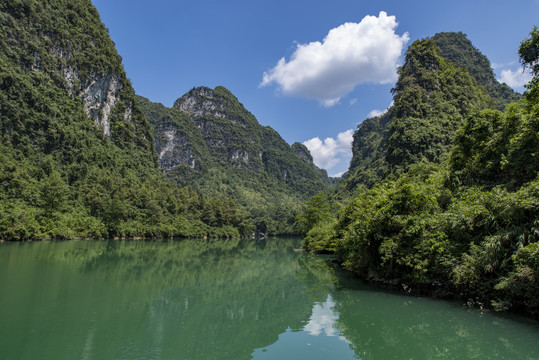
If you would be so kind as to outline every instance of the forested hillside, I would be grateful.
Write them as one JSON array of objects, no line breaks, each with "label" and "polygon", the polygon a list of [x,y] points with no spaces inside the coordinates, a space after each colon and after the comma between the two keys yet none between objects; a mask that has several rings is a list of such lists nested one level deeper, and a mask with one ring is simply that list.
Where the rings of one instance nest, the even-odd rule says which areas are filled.
[{"label": "forested hillside", "polygon": [[201,192],[215,196],[228,196],[238,202],[252,215],[258,230],[267,233],[293,233],[294,218],[301,204],[314,194],[327,188],[329,184],[327,173],[314,165],[309,151],[301,144],[288,145],[274,129],[260,125],[255,117],[247,111],[234,95],[224,87],[211,88],[199,87],[192,90],[178,99],[172,109],[139,97],[140,106],[152,125],[160,167],[167,176],[180,186],[189,185]]},{"label": "forested hillside", "polygon": [[[366,120],[354,135],[354,156],[346,183],[336,194],[319,194],[310,200],[306,209],[297,218],[297,224],[304,237],[304,245],[308,250],[336,252],[344,267],[370,281],[445,297],[464,298],[470,303],[499,310],[512,309],[539,317],[539,201],[539,55],[539,30],[535,27],[529,38],[522,42],[519,52],[522,65],[532,70],[534,76],[523,98],[510,104],[503,111],[497,110],[505,100],[503,87],[481,79],[479,67],[474,70],[458,67],[440,55],[444,53],[434,40],[451,43],[449,35],[437,35],[432,39],[418,40],[410,46],[394,92],[394,106],[383,116]],[[466,53],[467,45],[461,52],[462,35],[458,34],[450,47],[453,54]],[[516,96],[507,92],[510,100]]]},{"label": "forested hillside", "polygon": [[139,107],[133,89],[126,76],[116,49],[90,0],[65,1],[53,0],[0,1],[0,239],[13,240],[61,238],[159,236],[238,236],[253,231],[254,225],[248,214],[234,201],[200,194],[191,188],[180,188],[164,178],[158,168],[151,127]]},{"label": "forested hillside", "polygon": [[476,49],[463,33],[440,33],[429,39],[417,40],[407,50],[404,64],[399,70],[399,78],[393,90],[394,102],[387,112],[381,116],[367,119],[360,124],[354,135],[353,154],[350,169],[341,186],[351,191],[359,184],[370,187],[389,174],[405,171],[412,164],[422,161],[440,163],[446,160],[457,129],[463,126],[467,116],[474,111],[489,108],[502,109],[508,103],[519,99],[520,95],[516,93],[505,84],[497,83],[487,58]]},{"label": "forested hillside", "polygon": [[515,92],[506,84],[497,81],[491,67],[491,63],[486,56],[482,54],[462,32],[443,32],[435,34],[432,38],[438,47],[440,56],[451,61],[454,65],[467,71],[476,81],[479,86],[489,95],[490,99],[489,107],[499,110],[503,110],[506,105],[521,98],[520,94]]}]

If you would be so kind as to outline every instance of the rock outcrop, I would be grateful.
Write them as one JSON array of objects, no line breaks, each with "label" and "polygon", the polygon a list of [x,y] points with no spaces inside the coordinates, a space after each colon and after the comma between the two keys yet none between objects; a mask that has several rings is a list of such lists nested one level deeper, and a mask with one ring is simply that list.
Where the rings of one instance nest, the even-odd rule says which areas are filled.
[{"label": "rock outcrop", "polygon": [[262,199],[269,196],[261,192],[279,194],[273,199],[268,199],[269,202],[277,201],[277,197],[299,198],[304,199],[327,187],[329,180],[325,171],[319,169],[313,164],[311,155],[306,147],[300,144],[288,145],[274,129],[260,125],[257,120],[238,100],[230,91],[220,86],[213,89],[203,87],[195,88],[176,100],[172,109],[140,97],[138,99],[141,107],[153,126],[153,134],[161,170],[181,185],[197,185],[201,190],[211,192],[221,188],[220,195],[233,196],[249,207],[254,199]]},{"label": "rock outcrop", "polygon": [[292,148],[295,154],[309,163],[313,164],[313,158],[310,152],[306,146],[298,142],[295,142],[292,146]]},{"label": "rock outcrop", "polygon": [[[118,100],[120,90],[124,87],[121,74],[112,71],[101,73],[88,74],[84,76],[80,76],[80,70],[75,66],[72,55],[72,51],[55,46],[50,51],[53,56],[56,57],[60,65],[60,71],[64,78],[68,92],[72,96],[76,96],[82,100],[85,113],[94,121],[94,124],[102,129],[105,136],[110,138],[111,134],[110,127],[110,116],[111,112]],[[124,110],[124,119],[129,122],[131,121],[132,107],[131,105]],[[40,67],[35,64],[34,68]]]}]

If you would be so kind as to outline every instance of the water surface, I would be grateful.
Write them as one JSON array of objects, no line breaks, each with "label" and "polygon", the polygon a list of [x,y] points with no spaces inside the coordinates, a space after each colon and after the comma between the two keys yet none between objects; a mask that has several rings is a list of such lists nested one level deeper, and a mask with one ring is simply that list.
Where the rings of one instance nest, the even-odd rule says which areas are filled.
[{"label": "water surface", "polygon": [[300,244],[298,239],[278,238],[258,242],[251,240],[208,241],[204,240],[162,241],[84,241],[0,244],[0,359],[281,359],[539,359],[539,325],[523,318],[468,309],[459,303],[433,300],[383,291],[365,286],[348,274],[338,271],[324,258],[294,251]]}]

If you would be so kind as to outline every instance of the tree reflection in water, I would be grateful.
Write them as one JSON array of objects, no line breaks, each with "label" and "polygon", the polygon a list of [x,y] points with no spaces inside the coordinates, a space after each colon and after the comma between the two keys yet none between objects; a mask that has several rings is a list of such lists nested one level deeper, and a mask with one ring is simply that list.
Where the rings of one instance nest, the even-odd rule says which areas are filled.
[{"label": "tree reflection in water", "polygon": [[161,241],[81,241],[0,245],[0,287],[4,291],[0,301],[0,347],[6,358],[29,359],[136,359],[295,359],[484,358],[539,358],[537,340],[539,333],[536,323],[528,324],[497,316],[463,308],[458,304],[419,298],[377,290],[363,285],[356,279],[337,270],[326,258],[294,251],[301,244],[299,239],[277,238],[259,242],[248,240],[209,241],[203,240]]}]

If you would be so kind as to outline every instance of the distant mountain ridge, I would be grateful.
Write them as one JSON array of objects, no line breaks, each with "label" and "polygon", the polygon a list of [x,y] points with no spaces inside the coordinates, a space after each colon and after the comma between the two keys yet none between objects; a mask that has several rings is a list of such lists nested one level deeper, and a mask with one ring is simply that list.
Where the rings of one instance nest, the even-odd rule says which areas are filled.
[{"label": "distant mountain ridge", "polygon": [[404,63],[399,69],[399,78],[392,92],[394,96],[394,103],[385,114],[363,120],[354,134],[353,155],[349,169],[340,187],[352,191],[358,184],[370,187],[386,176],[392,173],[406,171],[409,165],[422,161],[441,163],[447,157],[457,129],[464,125],[464,121],[472,112],[488,108],[502,108],[510,102],[520,99],[521,95],[516,93],[505,84],[501,84],[496,80],[487,58],[476,49],[463,33],[439,33],[430,38],[414,41],[407,51]]},{"label": "distant mountain ridge", "polygon": [[312,162],[312,157],[307,148],[297,143],[289,146],[272,127],[260,125],[257,120],[238,100],[231,92],[222,86],[213,89],[202,87],[195,88],[176,100],[172,109],[152,102],[142,97],[138,97],[139,103],[154,129],[155,146],[158,154],[160,168],[166,175],[180,185],[189,185],[205,193],[232,197],[245,206],[258,217],[272,218],[281,216],[281,221],[272,223],[268,228],[279,227],[283,232],[285,223],[291,232],[293,220],[293,209],[312,195],[327,188],[330,182],[325,170],[318,169]]},{"label": "distant mountain ridge", "polygon": [[0,1],[0,240],[57,239],[127,237],[213,236],[226,237],[250,234],[255,228],[250,216],[234,201],[205,195],[174,185],[163,177],[157,166],[158,160],[150,125],[141,111],[114,44],[90,0],[22,0],[24,1]]}]

